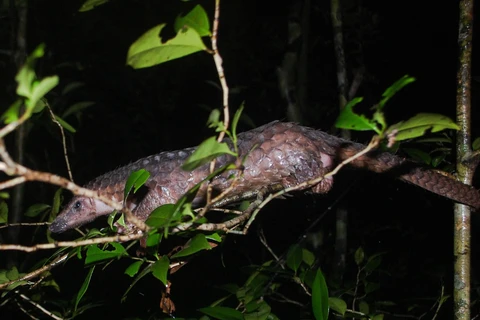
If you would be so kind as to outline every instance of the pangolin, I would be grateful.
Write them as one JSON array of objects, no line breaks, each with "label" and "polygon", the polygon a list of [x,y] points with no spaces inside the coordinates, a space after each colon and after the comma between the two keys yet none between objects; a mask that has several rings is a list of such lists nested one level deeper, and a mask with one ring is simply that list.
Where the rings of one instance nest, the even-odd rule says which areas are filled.
[{"label": "pangolin", "polygon": [[[241,159],[244,155],[243,172],[229,192],[228,196],[241,195],[247,191],[272,186],[292,187],[311,179],[322,176],[331,171],[337,164],[364,149],[364,145],[347,140],[310,128],[293,123],[275,121],[238,135],[238,151]],[[153,210],[163,204],[174,203],[192,187],[203,180],[210,173],[208,163],[192,171],[182,170],[182,164],[194,152],[195,148],[187,148],[181,150],[163,152],[146,157],[102,175],[87,183],[85,187],[96,191],[100,194],[119,202],[123,201],[125,183],[131,173],[142,168],[150,172],[150,176],[145,185],[147,191],[140,197],[127,198],[127,205],[140,220],[145,221]],[[358,168],[362,168],[379,173],[390,172],[403,181],[409,182],[432,192],[470,206],[476,209],[480,207],[480,194],[476,189],[439,172],[387,152],[372,151],[352,161],[349,165]],[[57,233],[86,224],[100,216],[109,214],[114,210],[99,200],[82,196],[74,196],[48,228]],[[225,172],[213,178],[211,182],[212,188],[218,192],[226,189],[231,183],[231,172]],[[315,193],[327,193],[332,187],[334,177],[327,177],[317,184],[308,188]],[[234,156],[223,155],[216,159],[217,168],[235,160]],[[204,201],[206,187],[201,187],[192,203],[198,205]]]}]

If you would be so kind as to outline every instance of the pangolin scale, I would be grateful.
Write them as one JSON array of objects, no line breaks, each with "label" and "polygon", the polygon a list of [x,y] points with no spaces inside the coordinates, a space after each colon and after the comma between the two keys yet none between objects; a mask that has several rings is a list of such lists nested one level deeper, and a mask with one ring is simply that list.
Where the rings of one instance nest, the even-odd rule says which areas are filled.
[{"label": "pangolin scale", "polygon": [[[330,135],[324,132],[292,123],[275,121],[238,135],[238,149],[241,157],[246,155],[243,173],[228,196],[241,195],[248,191],[270,186],[290,187],[330,172],[337,164],[364,149],[364,145]],[[139,198],[127,198],[127,204],[138,218],[144,221],[154,209],[163,204],[174,203],[193,186],[203,180],[209,173],[209,165],[204,165],[192,171],[184,171],[180,166],[194,152],[195,148],[188,148],[183,150],[164,152],[144,158],[100,176],[89,182],[85,187],[96,191],[100,194],[119,202],[123,201],[125,183],[131,173],[142,168],[148,170],[151,174],[145,185],[148,191]],[[409,182],[432,192],[470,206],[476,209],[480,207],[480,194],[476,189],[439,172],[386,152],[372,151],[355,160],[348,165],[358,168],[362,168],[379,173],[390,172],[403,181]],[[52,232],[63,232],[72,228],[78,227],[113,211],[110,207],[98,200],[81,196],[74,196],[49,227]],[[214,178],[211,183],[215,190],[219,192],[226,189],[231,184],[231,172],[226,172]],[[333,178],[328,177],[310,189],[315,193],[326,193],[332,188]],[[217,159],[217,168],[235,160],[232,156],[224,155]],[[204,186],[196,195],[193,203],[198,205],[203,202],[205,194]]]}]

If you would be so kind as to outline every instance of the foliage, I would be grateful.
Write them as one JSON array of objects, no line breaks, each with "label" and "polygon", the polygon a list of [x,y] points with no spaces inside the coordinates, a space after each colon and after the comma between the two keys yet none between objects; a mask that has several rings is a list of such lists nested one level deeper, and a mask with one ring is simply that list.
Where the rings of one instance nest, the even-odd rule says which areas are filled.
[{"label": "foliage", "polygon": [[[250,263],[243,269],[245,280],[239,275],[235,280],[214,288],[210,286],[200,293],[203,305],[188,315],[204,319],[282,319],[282,304],[292,305],[305,318],[326,319],[339,316],[370,319],[383,319],[383,309],[390,307],[395,310],[399,303],[384,300],[379,293],[388,286],[378,280],[389,273],[389,267],[383,259],[392,252],[369,252],[360,246],[348,256],[349,270],[355,269],[355,274],[342,283],[331,277],[332,269],[325,267],[328,254],[312,247],[311,243],[299,239],[286,247],[281,247],[281,255],[271,260],[265,256]],[[38,295],[35,301],[40,301],[65,317],[76,318],[91,308],[99,307],[103,304],[88,297],[94,295],[95,282],[110,274],[101,272],[122,269],[118,281],[123,277],[125,284],[122,300],[127,301],[142,291],[141,287],[153,286],[155,291],[167,292],[184,272],[183,265],[193,265],[196,270],[193,281],[201,281],[213,259],[203,266],[197,260],[225,247],[235,251],[226,243],[229,238],[226,232],[202,232],[191,230],[171,234],[173,229],[186,224],[197,226],[210,220],[193,210],[191,200],[200,187],[200,183],[175,204],[166,204],[155,209],[145,223],[151,228],[144,242],[143,252],[135,252],[138,241],[123,244],[115,242],[96,244],[60,250],[47,260],[39,261],[38,265],[45,264],[62,254],[69,253],[70,264],[82,262],[87,270],[81,285],[77,276],[71,299],[53,294],[48,289],[58,292],[60,288],[50,272],[46,272],[44,280],[32,292]],[[178,15],[174,23],[174,36],[169,39],[161,37],[169,25],[163,23],[147,31],[131,45],[127,55],[127,64],[135,69],[152,67],[199,52],[211,53],[202,38],[213,36],[209,20],[203,6],[197,5],[184,16]],[[354,112],[354,107],[363,101],[361,97],[352,99],[337,120],[336,127],[360,130],[371,130],[383,137],[392,134],[397,142],[457,127],[450,119],[438,114],[422,113],[388,127],[384,111],[387,102],[404,87],[415,80],[411,77],[404,76],[385,90],[379,102],[374,105],[372,118]],[[6,124],[29,118],[47,107],[44,97],[59,81],[55,76],[37,80],[33,65],[34,59],[43,56],[43,47],[39,47],[17,76],[18,85],[17,93],[21,98],[4,113],[3,118]],[[232,144],[218,141],[215,135],[200,144],[196,151],[183,165],[184,170],[191,170],[225,154],[237,158],[236,135],[243,108],[239,108],[228,129],[220,119],[221,112],[216,109],[210,112],[208,124],[217,133],[226,133]],[[37,203],[28,207],[25,216],[43,221],[50,220],[60,211],[61,190],[55,193],[53,204]],[[73,115],[79,116],[94,104],[90,101],[82,101],[63,109],[55,119],[69,132],[75,133],[76,129],[63,119]],[[125,185],[124,198],[135,196],[151,175],[144,169],[131,174]],[[426,163],[437,166],[445,160],[448,149],[434,155],[417,148],[404,149]],[[77,240],[93,239],[116,234],[112,218],[109,228],[91,230]],[[20,279],[26,274],[14,267],[0,271],[0,284]],[[18,287],[30,288],[29,281],[19,280],[5,289],[2,298],[15,294]],[[85,1],[80,11],[88,11],[109,1]],[[0,223],[7,223],[8,207],[5,202],[0,202]],[[226,170],[239,169],[232,164],[211,173],[206,181]],[[440,307],[449,297],[442,293],[432,305]],[[163,294],[161,304],[180,295]],[[76,84],[72,83],[64,92],[75,89]],[[215,299],[215,289],[221,292],[220,297]],[[413,303],[407,306],[412,310],[418,307]],[[163,308],[164,313],[173,313],[171,309]],[[151,309],[146,303],[140,306],[144,309]],[[61,111],[52,102],[52,109]],[[291,216],[295,216],[295,212],[286,212]],[[254,252],[257,247],[249,247]],[[241,210],[241,205],[234,208]]]},{"label": "foliage", "polygon": [[336,122],[338,128],[354,130],[373,130],[379,135],[390,134],[394,134],[396,141],[399,141],[416,138],[423,136],[429,131],[433,133],[447,129],[451,129],[458,130],[459,128],[457,124],[446,116],[438,114],[434,114],[420,113],[407,120],[396,123],[387,128],[383,110],[387,102],[402,88],[416,80],[412,77],[404,76],[389,87],[385,91],[382,95],[383,98],[373,107],[374,111],[371,120],[364,115],[356,114],[352,108],[364,99],[359,97],[351,100],[340,114]]}]

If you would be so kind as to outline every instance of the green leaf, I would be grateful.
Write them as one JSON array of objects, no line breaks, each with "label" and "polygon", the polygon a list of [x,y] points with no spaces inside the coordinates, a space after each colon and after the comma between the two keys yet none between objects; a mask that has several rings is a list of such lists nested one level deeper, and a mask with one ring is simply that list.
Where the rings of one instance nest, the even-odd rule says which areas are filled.
[{"label": "green leaf", "polygon": [[345,301],[342,299],[333,297],[329,297],[328,299],[329,307],[343,316],[344,316],[347,309],[347,305]]},{"label": "green leaf", "polygon": [[8,221],[8,206],[6,202],[4,201],[0,201],[0,224],[6,224]]},{"label": "green leaf", "polygon": [[478,138],[477,138],[473,141],[472,146],[473,150],[475,151],[480,149],[480,137]]},{"label": "green leaf", "polygon": [[143,278],[151,273],[153,264],[147,264],[147,266],[141,270],[139,274],[137,274],[133,280],[131,282],[129,286],[123,295],[121,299],[121,302],[124,302],[126,299],[128,294],[133,287]]},{"label": "green leaf", "polygon": [[65,86],[61,92],[61,96],[64,96],[68,94],[78,88],[85,86],[85,84],[84,82],[76,81],[72,81],[65,85]]},{"label": "green leaf", "polygon": [[376,254],[370,257],[369,258],[365,266],[365,270],[368,272],[371,272],[377,269],[381,263],[382,261],[382,256],[380,256],[384,253],[378,253],[380,254]]},{"label": "green leaf", "polygon": [[375,303],[376,306],[389,307],[396,307],[397,305],[397,303],[393,301],[387,300],[379,300],[375,301]]},{"label": "green leaf", "polygon": [[444,153],[441,154],[433,157],[432,158],[431,165],[435,168],[436,168],[444,162],[446,158],[446,154]]},{"label": "green leaf", "polygon": [[301,247],[297,245],[292,245],[289,249],[287,253],[287,258],[286,262],[287,266],[291,269],[296,273],[298,269],[301,264],[303,256]]},{"label": "green leaf", "polygon": [[329,312],[328,294],[328,290],[325,279],[320,269],[318,269],[312,286],[312,303],[313,313],[316,320],[327,320]]},{"label": "green leaf", "polygon": [[3,269],[0,269],[0,283],[4,283],[9,282],[11,281],[7,278],[7,270]]},{"label": "green leaf", "polygon": [[156,246],[160,243],[162,239],[163,233],[158,233],[156,228],[149,233],[149,234],[147,238],[147,242],[146,243],[147,247],[152,247]]},{"label": "green leaf", "polygon": [[367,302],[366,302],[362,300],[362,301],[359,302],[359,309],[361,313],[365,314],[369,314],[370,312],[370,308]]},{"label": "green leaf", "polygon": [[29,284],[30,285],[28,281],[22,280],[24,281],[18,281],[19,278],[24,276],[26,274],[22,273],[19,273],[17,268],[14,265],[12,268],[7,270],[1,269],[0,270],[0,283],[6,283],[11,281],[15,281],[15,282],[8,285],[3,291],[0,296],[2,299],[8,292],[9,291],[16,289],[15,288]]},{"label": "green leaf", "polygon": [[409,155],[409,157],[413,158],[415,160],[425,164],[430,165],[432,161],[430,154],[422,150],[415,148],[402,148],[403,151]]},{"label": "green leaf", "polygon": [[34,84],[32,88],[31,95],[27,98],[29,98],[26,104],[28,110],[29,109],[33,109],[37,103],[42,98],[50,91],[56,86],[57,86],[59,81],[59,77],[57,76],[49,76],[51,77],[46,77],[35,83]]},{"label": "green leaf", "polygon": [[44,44],[40,44],[42,45],[37,46],[27,59],[26,63],[24,64],[17,74],[15,78],[18,84],[16,91],[17,95],[27,98],[30,98],[34,83],[35,77],[36,77],[34,69],[34,62],[39,58],[43,57],[44,53]]},{"label": "green leaf", "polygon": [[221,155],[226,154],[236,156],[236,153],[232,152],[227,144],[223,142],[219,143],[214,136],[202,142],[197,148],[191,156],[186,159],[182,166],[183,170],[190,171],[204,164]]},{"label": "green leaf", "polygon": [[28,208],[24,215],[28,217],[35,217],[47,210],[51,208],[51,206],[47,204],[34,204]]},{"label": "green leaf", "polygon": [[215,307],[207,307],[197,310],[207,315],[216,319],[227,320],[244,320],[243,314],[239,311],[235,309],[226,307],[217,306]]},{"label": "green leaf", "polygon": [[[117,215],[118,212],[116,210],[114,211],[108,215],[107,222],[108,225],[112,231],[115,226],[114,225],[115,219]],[[124,226],[123,224],[122,226]]]},{"label": "green leaf", "polygon": [[174,258],[178,258],[191,255],[202,250],[210,250],[211,248],[204,234],[197,234],[187,242],[183,249],[180,251],[171,256],[172,260]]},{"label": "green leaf", "polygon": [[375,282],[367,282],[365,285],[365,293],[368,294],[369,294],[379,289],[380,288],[380,284]]},{"label": "green leaf", "polygon": [[56,115],[55,114],[55,118],[60,124],[63,128],[72,133],[75,133],[76,131],[76,129],[64,120],[58,116]]},{"label": "green leaf", "polygon": [[[257,271],[253,272],[249,277],[242,288],[236,292],[237,299],[245,304],[247,304],[253,301],[256,301],[261,298],[264,294],[264,289],[267,284],[271,281],[271,277],[266,275],[262,270],[264,268],[261,268]],[[273,261],[268,261],[261,266],[263,267],[268,267]]]},{"label": "green leaf", "polygon": [[225,291],[231,294],[235,295],[236,293],[240,288],[237,284],[233,283],[226,283],[228,284],[220,285],[219,287],[220,289]]},{"label": "green leaf", "polygon": [[231,125],[231,130],[234,143],[236,143],[237,130],[237,126],[244,108],[244,104],[242,102],[242,104],[237,110],[234,115]]},{"label": "green leaf", "polygon": [[153,264],[152,269],[152,274],[158,279],[166,286],[168,285],[167,279],[167,275],[169,270],[170,261],[168,257],[165,255]]},{"label": "green leaf", "polygon": [[9,280],[7,281],[12,281],[18,279],[20,275],[17,268],[14,265],[12,268],[7,270],[6,273],[6,278]]},{"label": "green leaf", "polygon": [[2,284],[10,281],[7,276],[6,273],[7,275],[7,270],[3,269],[0,269],[0,284]]},{"label": "green leaf", "polygon": [[220,112],[218,109],[212,109],[207,120],[207,124],[209,128],[216,127],[218,127],[219,123],[221,123],[220,118],[221,113]]},{"label": "green leaf", "polygon": [[80,302],[87,290],[89,286],[91,279],[92,276],[95,269],[95,266],[92,266],[89,271],[78,293],[75,301],[75,305],[74,310],[76,311],[78,307],[79,302]]},{"label": "green leaf", "polygon": [[379,131],[377,131],[378,134],[380,130],[381,131],[384,131],[387,125],[385,118],[385,114],[377,109],[374,113],[372,119],[375,122],[373,123],[379,124],[375,127],[379,128]]},{"label": "green leaf", "polygon": [[355,252],[354,256],[355,262],[357,266],[362,265],[360,264],[364,261],[365,257],[364,251],[362,247],[359,247]]},{"label": "green leaf", "polygon": [[12,104],[2,116],[2,120],[3,120],[5,124],[8,124],[18,120],[19,119],[19,115],[20,107],[22,106],[23,102],[19,99]]},{"label": "green leaf", "polygon": [[54,197],[52,203],[52,212],[57,213],[60,211],[60,205],[62,201],[62,194],[63,190],[64,189],[60,188],[55,192]]},{"label": "green leaf", "polygon": [[150,174],[147,170],[143,169],[141,169],[131,173],[126,182],[124,192],[124,196],[125,202],[133,187],[134,189],[133,193],[137,192],[139,188],[143,186],[150,176]]},{"label": "green leaf", "polygon": [[302,249],[302,258],[303,262],[307,264],[307,265],[311,267],[314,263],[315,261],[315,257],[313,253],[309,250],[305,249]]},{"label": "green leaf", "polygon": [[171,221],[176,208],[177,207],[173,204],[165,204],[155,209],[150,215],[147,219],[145,223],[149,226],[156,228],[159,228],[167,226]]},{"label": "green leaf", "polygon": [[[125,215],[122,213],[119,218],[115,221],[115,224],[118,224],[120,226],[125,228],[126,226],[125,219]],[[109,224],[110,228],[113,229],[114,225],[114,224]],[[113,212],[115,213],[111,213],[113,214],[117,214],[119,212]]]},{"label": "green leaf", "polygon": [[74,104],[67,108],[63,114],[62,113],[62,118],[66,118],[71,115],[83,111],[83,110],[88,108],[95,104],[95,102],[93,101],[82,101]]},{"label": "green leaf", "polygon": [[95,8],[96,7],[106,3],[110,1],[111,0],[86,0],[79,9],[78,11],[80,12],[84,12],[89,11]]},{"label": "green leaf", "polygon": [[143,263],[143,261],[136,261],[129,265],[125,271],[125,274],[129,275],[130,277],[134,277],[138,272],[140,268]]},{"label": "green leaf", "polygon": [[362,101],[363,101],[363,98],[357,97],[348,102],[344,109],[340,113],[334,125],[338,128],[361,131],[372,130],[380,133],[376,123],[363,115],[358,114],[353,111],[353,107]]},{"label": "green leaf", "polygon": [[222,238],[218,233],[214,233],[212,234],[206,234],[205,236],[207,240],[215,241],[216,242],[220,242],[218,243],[222,242]]},{"label": "green leaf", "polygon": [[38,113],[44,110],[45,108],[48,104],[47,100],[45,98],[41,98],[43,99],[38,100],[36,104],[33,108],[32,113]]},{"label": "green leaf", "polygon": [[380,101],[379,106],[379,111],[381,111],[386,103],[390,99],[399,91],[404,87],[410,83],[414,82],[415,78],[405,75],[400,79],[395,82],[395,83],[385,90],[385,91],[382,95],[383,99]]},{"label": "green leaf", "polygon": [[263,300],[259,301],[253,301],[249,303],[246,307],[247,313],[244,314],[244,319],[247,320],[266,320],[271,313],[271,307]]},{"label": "green leaf", "polygon": [[420,113],[405,121],[400,122],[389,127],[387,131],[389,134],[395,130],[397,131],[395,137],[396,141],[400,141],[414,138],[422,136],[429,130],[434,133],[442,130],[449,129],[458,130],[459,128],[457,124],[452,120],[444,115],[428,113]]},{"label": "green leaf", "polygon": [[209,20],[207,14],[201,5],[197,5],[188,13],[182,17],[180,16],[176,18],[174,25],[174,30],[177,32],[181,31],[185,26],[193,28],[198,33],[200,37],[209,36],[211,35],[210,29],[210,25]]},{"label": "green leaf", "polygon": [[87,250],[85,262],[86,265],[93,263],[109,259],[120,257],[126,253],[125,249],[122,245],[118,243],[113,242],[109,245],[113,246],[113,250],[103,250],[97,247],[97,245],[90,245]]},{"label": "green leaf", "polygon": [[384,314],[376,314],[378,315],[374,315],[372,318],[372,320],[383,320],[384,318]]},{"label": "green leaf", "polygon": [[138,39],[130,46],[127,57],[127,64],[136,69],[154,66],[171,60],[176,59],[207,49],[196,29],[186,27],[181,29],[173,39],[163,42],[159,35],[166,24],[161,24],[149,30]]}]

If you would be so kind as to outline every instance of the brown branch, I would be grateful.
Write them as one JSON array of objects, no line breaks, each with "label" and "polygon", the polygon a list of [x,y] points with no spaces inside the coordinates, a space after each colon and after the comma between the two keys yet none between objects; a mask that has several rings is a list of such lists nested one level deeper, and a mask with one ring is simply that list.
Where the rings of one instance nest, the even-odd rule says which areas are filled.
[{"label": "brown branch", "polygon": [[[463,0],[459,2],[459,33],[458,37],[459,57],[457,76],[456,111],[456,121],[460,128],[457,132],[456,137],[456,142],[457,160],[456,167],[459,180],[466,184],[472,184],[474,170],[473,163],[467,163],[463,161],[471,156],[471,78],[472,56],[473,28],[473,0]],[[454,279],[455,283],[453,295],[454,303],[454,318],[465,320],[470,319],[471,297],[471,208],[457,203],[454,207]]]},{"label": "brown branch", "polygon": [[[123,204],[112,200],[104,196],[99,195],[97,191],[90,190],[79,186],[64,178],[50,173],[32,170],[14,162],[10,158],[7,152],[6,152],[3,139],[0,139],[0,156],[6,162],[0,162],[0,170],[11,176],[20,176],[20,178],[10,180],[5,183],[0,183],[0,190],[10,187],[16,183],[21,183],[27,181],[35,181],[44,182],[59,186],[70,191],[76,195],[86,196],[87,197],[97,199],[116,210],[124,213],[128,222],[133,224],[140,230],[145,232],[148,228],[144,222],[135,217],[129,209],[123,206]],[[10,164],[8,166],[6,159]]]},{"label": "brown branch", "polygon": [[29,298],[23,294],[20,294],[20,297],[31,304],[42,312],[44,313],[51,318],[57,320],[63,320],[64,318],[58,316],[46,309],[38,303],[33,301]]},{"label": "brown branch", "polygon": [[58,265],[64,262],[68,257],[68,253],[57,258],[48,264],[34,271],[27,274],[22,277],[12,281],[0,284],[0,290],[3,289],[7,288],[7,287],[20,281],[27,281],[40,276],[43,273],[52,269]]},{"label": "brown branch", "polygon": [[22,222],[24,223],[8,223],[0,225],[0,229],[11,227],[28,226],[42,226],[49,225],[49,223],[47,222],[29,223],[26,223]]},{"label": "brown branch", "polygon": [[[225,129],[229,127],[230,118],[229,113],[229,88],[226,79],[223,67],[223,60],[219,52],[217,44],[218,38],[218,33],[220,13],[220,0],[215,0],[215,9],[211,41],[212,43],[213,56],[223,94],[223,101],[224,123],[224,127]],[[225,132],[221,131],[217,140],[218,142],[222,141],[225,134]]]},{"label": "brown branch", "polygon": [[[28,180],[25,177],[22,176],[6,181],[0,183],[0,190],[1,190],[13,187],[22,183],[23,183]],[[2,165],[2,163],[0,163],[0,168]]]},{"label": "brown branch", "polygon": [[[217,43],[218,39],[218,33],[220,13],[220,0],[215,1],[214,17],[211,40],[212,46],[212,52],[214,61],[217,71],[223,95],[223,109],[224,119],[223,123],[224,127],[219,133],[216,141],[220,142],[224,139],[225,133],[229,126],[230,119],[229,112],[229,88],[226,80],[225,73],[223,67],[223,60],[219,52]],[[207,203],[210,203],[212,193],[212,189],[211,185],[207,181],[207,191],[206,193]],[[210,162],[210,173],[213,173],[215,169],[216,158]],[[205,212],[201,212],[201,214],[205,214]]]},{"label": "brown branch", "polygon": [[[253,202],[252,202],[246,210],[237,216],[227,221],[220,223],[206,223],[202,224],[195,228],[196,230],[203,231],[215,231],[220,230],[232,233],[238,233],[231,229],[239,225],[248,219],[255,208],[260,204],[263,199],[264,195],[271,189],[266,188],[259,190],[254,195],[258,198]],[[194,221],[191,222],[183,223],[173,228],[172,229],[171,233],[177,233],[188,229],[194,225]],[[238,199],[243,197],[240,197],[236,196],[229,199]],[[226,202],[221,202],[224,204]]]},{"label": "brown branch", "polygon": [[71,241],[62,241],[50,243],[33,245],[34,246],[27,246],[12,244],[0,244],[0,250],[15,250],[27,252],[32,252],[40,250],[53,249],[61,247],[78,247],[86,245],[106,243],[115,242],[124,242],[132,240],[136,240],[140,239],[144,236],[141,232],[139,233],[132,233],[124,235],[119,235],[91,239]]}]

